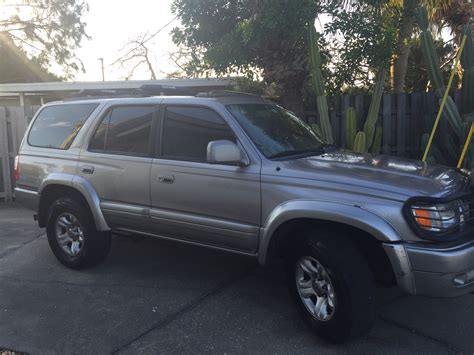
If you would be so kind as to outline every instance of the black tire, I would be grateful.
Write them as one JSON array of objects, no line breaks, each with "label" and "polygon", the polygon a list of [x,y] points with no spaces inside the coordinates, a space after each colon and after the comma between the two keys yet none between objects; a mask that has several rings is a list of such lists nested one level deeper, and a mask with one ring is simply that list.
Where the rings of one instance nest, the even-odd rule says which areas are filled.
[{"label": "black tire", "polygon": [[[88,207],[68,197],[60,197],[52,203],[50,207],[48,224],[46,229],[48,241],[51,249],[58,261],[67,267],[73,269],[81,269],[95,266],[106,258],[110,250],[111,242],[111,232],[98,232],[95,227],[95,223]],[[80,251],[75,255],[70,255],[60,246],[59,241],[56,235],[56,223],[61,216],[70,215],[76,218],[80,225],[81,233],[81,243]]]},{"label": "black tire", "polygon": [[[374,279],[366,259],[351,241],[345,237],[332,236],[313,238],[316,233],[302,232],[305,234],[304,243],[294,249],[287,258],[286,267],[288,285],[290,293],[305,321],[318,336],[332,343],[342,343],[365,334],[372,328],[376,318],[375,299],[376,288]],[[315,259],[325,270],[325,275],[329,277],[331,286],[334,290],[332,301],[335,305],[333,309],[328,302],[323,315],[329,318],[323,321],[309,312],[308,308],[302,299],[309,303],[308,299],[315,303],[315,296],[303,298],[298,290],[296,268],[303,259],[307,262],[309,258],[313,264]],[[306,275],[302,282],[307,282]],[[301,270],[298,278],[301,279]],[[328,294],[322,296],[329,298]],[[331,314],[330,318],[326,314]]]}]

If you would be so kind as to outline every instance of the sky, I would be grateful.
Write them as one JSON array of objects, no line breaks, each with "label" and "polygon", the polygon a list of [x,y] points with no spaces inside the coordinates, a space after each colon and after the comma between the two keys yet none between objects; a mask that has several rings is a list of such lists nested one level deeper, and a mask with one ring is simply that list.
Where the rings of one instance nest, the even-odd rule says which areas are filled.
[{"label": "sky", "polygon": [[[77,51],[77,57],[81,59],[85,67],[86,73],[78,72],[74,80],[79,81],[95,81],[102,80],[101,63],[98,58],[104,58],[105,74],[105,80],[124,80],[129,74],[129,69],[121,68],[119,64],[111,65],[120,55],[120,51],[129,40],[138,35],[147,32],[153,33],[172,20],[175,16],[171,13],[170,6],[173,0],[88,0],[89,6],[89,13],[83,18],[87,25],[86,30],[91,39],[84,39],[81,44],[81,48]],[[153,64],[158,77],[166,77],[166,74],[177,70],[176,66],[169,58],[169,53],[174,51],[175,47],[172,41],[170,33],[173,27],[179,25],[179,21],[175,20],[155,37],[149,44],[150,49],[153,49]],[[151,79],[145,67],[140,67],[131,79]]]}]

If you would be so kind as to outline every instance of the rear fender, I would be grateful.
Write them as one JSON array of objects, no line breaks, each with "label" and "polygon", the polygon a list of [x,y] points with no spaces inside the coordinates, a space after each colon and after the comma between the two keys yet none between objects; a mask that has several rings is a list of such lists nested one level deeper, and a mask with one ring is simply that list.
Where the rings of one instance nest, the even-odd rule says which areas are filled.
[{"label": "rear fender", "polygon": [[83,195],[88,204],[95,222],[96,228],[99,231],[109,231],[110,229],[104,217],[100,207],[100,199],[96,191],[93,186],[89,181],[82,177],[70,174],[62,173],[51,173],[42,182],[38,190],[41,202],[42,193],[46,187],[53,185],[61,185],[73,188]]}]

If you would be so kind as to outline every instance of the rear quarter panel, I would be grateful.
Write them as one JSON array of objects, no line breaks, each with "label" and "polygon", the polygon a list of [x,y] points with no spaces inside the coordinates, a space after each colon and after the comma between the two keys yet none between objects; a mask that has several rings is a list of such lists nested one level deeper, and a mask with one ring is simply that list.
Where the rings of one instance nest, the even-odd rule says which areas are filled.
[{"label": "rear quarter panel", "polygon": [[[76,137],[70,148],[66,150],[31,146],[28,142],[28,137],[30,130],[41,111],[47,106],[62,105],[66,103],[58,103],[44,106],[39,110],[31,122],[24,136],[19,150],[20,178],[17,182],[17,187],[37,191],[50,173],[60,173],[75,174],[77,170],[78,159],[82,137],[101,110],[103,105],[99,105],[89,117]],[[71,103],[67,105],[75,105]]]}]

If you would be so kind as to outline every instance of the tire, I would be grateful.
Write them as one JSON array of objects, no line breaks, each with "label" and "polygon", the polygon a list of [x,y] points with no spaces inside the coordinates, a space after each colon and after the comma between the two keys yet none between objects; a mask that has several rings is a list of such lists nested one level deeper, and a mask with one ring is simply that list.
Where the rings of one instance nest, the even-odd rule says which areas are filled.
[{"label": "tire", "polygon": [[311,329],[320,337],[332,343],[342,343],[363,335],[371,329],[376,320],[375,297],[376,289],[375,282],[367,261],[350,240],[335,235],[316,239],[312,238],[315,233],[305,233],[304,243],[294,249],[286,259],[286,268],[288,287],[292,298],[295,302],[302,316]]},{"label": "tire", "polygon": [[111,232],[97,232],[94,221],[88,207],[68,197],[60,197],[52,203],[49,213],[48,223],[46,228],[48,241],[51,249],[53,253],[60,262],[67,267],[73,269],[81,269],[91,267],[96,265],[105,259],[110,250],[111,242]]}]

